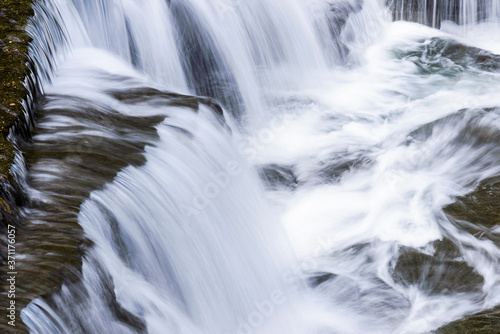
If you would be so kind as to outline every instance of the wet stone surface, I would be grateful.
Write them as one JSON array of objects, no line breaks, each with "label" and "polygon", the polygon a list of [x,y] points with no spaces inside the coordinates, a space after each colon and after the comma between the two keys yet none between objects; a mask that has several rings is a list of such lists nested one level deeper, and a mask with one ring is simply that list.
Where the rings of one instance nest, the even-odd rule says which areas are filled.
[{"label": "wet stone surface", "polygon": [[[458,198],[456,202],[446,207],[445,210],[450,220],[458,227],[474,235],[478,238],[491,240],[498,246],[500,246],[500,236],[493,231],[500,226],[500,178],[493,178],[482,182],[473,192],[465,196]],[[435,331],[436,334],[451,334],[460,333],[469,334],[500,333],[500,306],[495,308],[471,315],[455,321],[442,327]]]},{"label": "wet stone surface", "polygon": [[[26,64],[27,60],[26,56],[28,43],[30,39],[25,33],[24,28],[28,19],[33,13],[31,6],[32,0],[0,0],[0,128],[0,234],[5,235],[7,224],[20,225],[20,219],[18,207],[25,199],[13,179],[10,171],[14,158],[14,147],[6,138],[10,130],[16,123],[22,123],[24,107],[21,103],[26,97],[28,92],[22,83],[30,72]],[[9,301],[5,295],[6,287],[5,272],[7,260],[6,253],[6,238],[0,238],[0,256],[1,260],[0,277],[0,308],[4,309]],[[7,325],[3,319],[0,323],[0,333],[21,333],[26,332],[18,312],[15,330]],[[16,297],[22,298],[22,291],[15,291],[19,293]],[[21,304],[18,304],[17,311],[21,310]]]},{"label": "wet stone surface", "polygon": [[500,55],[478,48],[466,45],[452,39],[447,39],[435,37],[427,40],[422,40],[417,48],[413,48],[410,50],[404,50],[398,49],[393,51],[396,58],[403,59],[413,62],[417,66],[417,70],[424,75],[431,75],[440,74],[449,77],[456,77],[468,70],[472,70],[490,72],[496,72],[500,71]]}]

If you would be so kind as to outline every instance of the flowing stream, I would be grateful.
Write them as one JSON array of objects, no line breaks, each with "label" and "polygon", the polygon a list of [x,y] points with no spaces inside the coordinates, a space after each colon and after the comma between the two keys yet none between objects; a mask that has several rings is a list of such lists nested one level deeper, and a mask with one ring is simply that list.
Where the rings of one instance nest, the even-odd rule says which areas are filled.
[{"label": "flowing stream", "polygon": [[452,217],[443,208],[500,176],[500,0],[428,1],[318,0],[38,0],[29,30],[34,39],[30,52],[42,93],[36,107],[36,125],[32,141],[16,143],[25,154],[17,157],[15,174],[32,202],[24,213],[33,228],[51,230],[42,239],[47,246],[43,256],[54,256],[63,236],[79,225],[84,232],[80,244],[81,269],[65,274],[64,284],[55,292],[33,300],[21,313],[31,333],[202,333],[206,334],[287,333],[314,334],[427,333],[464,316],[490,309],[500,304],[500,226],[480,226]]}]

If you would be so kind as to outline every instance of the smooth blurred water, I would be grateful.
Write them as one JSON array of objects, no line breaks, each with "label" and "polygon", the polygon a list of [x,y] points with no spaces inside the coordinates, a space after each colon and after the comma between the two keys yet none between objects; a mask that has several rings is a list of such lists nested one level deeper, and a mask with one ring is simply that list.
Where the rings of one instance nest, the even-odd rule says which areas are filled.
[{"label": "smooth blurred water", "polygon": [[413,0],[409,1],[399,0],[387,0],[386,2],[393,11],[393,15],[396,20],[408,20],[430,25],[433,27],[440,27],[443,21],[452,21],[461,25],[475,25],[485,21],[492,21],[497,22],[500,15],[500,4],[494,0]]},{"label": "smooth blurred water", "polygon": [[35,39],[30,51],[45,94],[27,161],[25,189],[39,208],[27,212],[27,218],[54,225],[58,214],[73,213],[85,234],[81,280],[66,282],[58,293],[34,300],[21,314],[32,333],[427,333],[455,319],[500,305],[499,245],[498,229],[482,230],[482,234],[463,229],[442,208],[475,189],[481,181],[500,176],[500,97],[500,41],[484,36],[499,36],[498,11],[488,11],[500,3],[492,0],[482,8],[491,15],[472,20],[463,0],[463,18],[457,23],[441,22],[441,31],[410,22],[391,22],[390,9],[378,0],[240,1],[236,0],[38,1],[30,32]]}]

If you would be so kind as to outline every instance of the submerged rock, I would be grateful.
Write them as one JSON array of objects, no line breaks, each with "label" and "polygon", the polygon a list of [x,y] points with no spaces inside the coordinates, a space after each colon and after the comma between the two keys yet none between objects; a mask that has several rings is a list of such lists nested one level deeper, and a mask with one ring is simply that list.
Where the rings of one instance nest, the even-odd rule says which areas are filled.
[{"label": "submerged rock", "polygon": [[[480,230],[488,230],[500,226],[500,178],[495,178],[484,181],[471,193],[465,196],[457,198],[456,202],[446,207],[445,211],[454,223],[463,222],[468,222],[472,224],[467,226],[460,226],[466,228],[475,234]],[[471,229],[472,225],[475,229]]]},{"label": "submerged rock", "polygon": [[491,72],[496,72],[500,71],[500,55],[495,54],[486,50],[466,45],[452,39],[435,37],[421,42],[418,48],[413,50],[408,51],[396,50],[394,53],[397,58],[408,60],[414,63],[422,74],[440,74],[448,76],[454,76],[466,70],[477,70]]},{"label": "submerged rock", "polygon": [[293,189],[297,187],[298,181],[294,171],[294,166],[285,166],[281,165],[271,164],[259,168],[259,173],[260,177],[264,180],[266,187],[271,190],[276,190],[282,188],[286,188]]},{"label": "submerged rock", "polygon": [[420,290],[432,295],[436,294],[440,295],[464,293],[472,294],[476,294],[479,299],[484,280],[474,269],[466,264],[461,258],[460,253],[455,245],[450,241],[445,239],[441,241],[434,242],[433,246],[435,250],[433,254],[428,254],[416,249],[405,247],[401,247],[399,256],[396,263],[393,275],[395,281],[404,286],[418,286]]},{"label": "submerged rock", "polygon": [[[457,198],[456,202],[446,207],[445,210],[449,218],[457,227],[470,233],[481,239],[490,239],[500,247],[500,237],[492,231],[500,226],[500,178],[496,177],[482,182],[474,191],[467,195]],[[497,307],[475,314],[467,316],[461,319],[452,322],[436,330],[434,334],[449,334],[462,333],[467,334],[500,333],[500,306]]]}]

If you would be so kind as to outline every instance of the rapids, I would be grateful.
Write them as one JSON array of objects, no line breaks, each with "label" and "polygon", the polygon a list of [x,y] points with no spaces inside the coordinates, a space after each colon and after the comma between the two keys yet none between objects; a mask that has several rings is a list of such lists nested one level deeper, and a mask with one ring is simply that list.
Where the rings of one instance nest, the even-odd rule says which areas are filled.
[{"label": "rapids", "polygon": [[14,173],[31,201],[24,211],[27,223],[51,230],[50,245],[58,245],[57,233],[66,233],[78,224],[83,231],[80,244],[82,263],[57,292],[34,299],[21,313],[31,333],[196,333],[205,334],[288,333],[293,334],[428,333],[452,321],[500,305],[500,229],[496,226],[475,228],[445,212],[444,208],[488,181],[500,178],[500,22],[500,0],[414,1],[341,0],[37,0],[29,31],[34,39],[29,50],[42,95],[33,116],[36,124],[32,141],[16,143],[25,154],[18,156]]}]

